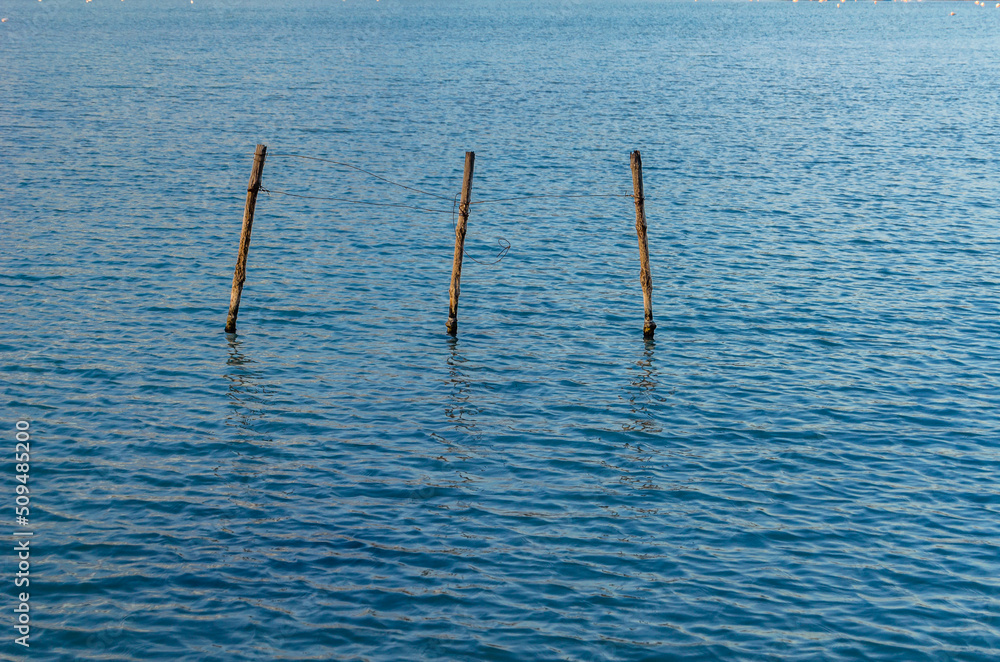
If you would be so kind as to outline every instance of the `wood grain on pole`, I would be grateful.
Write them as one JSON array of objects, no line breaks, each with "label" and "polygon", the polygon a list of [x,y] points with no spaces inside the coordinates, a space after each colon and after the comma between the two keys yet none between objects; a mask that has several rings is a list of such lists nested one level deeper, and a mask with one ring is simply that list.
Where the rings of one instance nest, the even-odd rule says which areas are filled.
[{"label": "wood grain on pole", "polygon": [[262,173],[266,155],[266,145],[258,144],[256,148],[252,170],[248,184],[242,228],[237,259],[232,286],[229,310],[225,329],[226,333],[235,333],[237,319],[242,291],[246,277],[246,265],[250,242],[257,194],[261,184]]},{"label": "wood grain on pole", "polygon": [[652,280],[649,259],[647,233],[647,226],[644,208],[642,168],[640,152],[637,150],[631,153],[631,167],[634,191],[634,199],[636,211],[636,230],[638,238],[640,257],[640,280],[643,292],[644,306],[644,337],[652,338],[656,327],[652,312]]},{"label": "wood grain on pole", "polygon": [[450,291],[450,298],[449,315],[447,323],[447,332],[452,335],[457,335],[457,313],[460,290],[461,271],[471,196],[475,156],[474,152],[468,151],[466,155],[458,221],[456,228],[456,235]]}]

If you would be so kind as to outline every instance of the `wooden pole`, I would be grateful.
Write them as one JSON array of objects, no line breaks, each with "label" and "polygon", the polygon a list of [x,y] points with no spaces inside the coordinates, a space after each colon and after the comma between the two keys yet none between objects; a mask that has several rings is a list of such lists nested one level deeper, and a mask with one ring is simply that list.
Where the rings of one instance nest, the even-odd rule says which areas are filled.
[{"label": "wooden pole", "polygon": [[460,290],[461,269],[470,203],[472,186],[475,156],[474,152],[468,151],[466,155],[458,222],[456,228],[456,236],[450,292],[450,298],[449,315],[447,323],[447,332],[452,335],[457,335],[457,313]]},{"label": "wooden pole", "polygon": [[640,152],[637,150],[631,153],[631,167],[634,191],[634,199],[636,211],[636,230],[638,238],[640,257],[640,280],[643,292],[644,306],[644,337],[652,340],[656,326],[653,320],[652,307],[652,281],[649,260],[647,234],[647,227],[644,206],[642,168]]},{"label": "wooden pole", "polygon": [[266,145],[257,144],[252,169],[248,185],[238,254],[232,286],[230,305],[225,329],[225,333],[236,333],[236,323],[243,286],[246,278],[246,264],[250,243],[257,193],[260,188],[263,169],[267,150]]}]

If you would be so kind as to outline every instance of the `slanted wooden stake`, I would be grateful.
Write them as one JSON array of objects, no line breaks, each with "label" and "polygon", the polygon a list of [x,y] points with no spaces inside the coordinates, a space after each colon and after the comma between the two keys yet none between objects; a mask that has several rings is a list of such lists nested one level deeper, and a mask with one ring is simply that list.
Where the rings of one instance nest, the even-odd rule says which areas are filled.
[{"label": "slanted wooden stake", "polygon": [[474,152],[468,151],[466,155],[458,221],[456,228],[456,237],[450,291],[450,298],[449,315],[447,323],[447,332],[452,335],[457,335],[457,313],[460,290],[461,269],[470,203],[475,156]]},{"label": "slanted wooden stake", "polygon": [[634,199],[636,211],[636,229],[638,238],[640,257],[640,280],[643,292],[645,320],[644,325],[644,338],[652,339],[656,325],[653,320],[652,307],[652,283],[648,252],[647,227],[644,206],[642,168],[640,152],[637,150],[631,153],[631,167],[634,191]]},{"label": "slanted wooden stake", "polygon": [[248,184],[244,215],[237,259],[232,286],[230,305],[225,329],[226,333],[236,333],[236,323],[243,286],[246,278],[246,264],[250,243],[257,193],[260,188],[262,175],[266,154],[266,145],[257,144],[252,170]]}]

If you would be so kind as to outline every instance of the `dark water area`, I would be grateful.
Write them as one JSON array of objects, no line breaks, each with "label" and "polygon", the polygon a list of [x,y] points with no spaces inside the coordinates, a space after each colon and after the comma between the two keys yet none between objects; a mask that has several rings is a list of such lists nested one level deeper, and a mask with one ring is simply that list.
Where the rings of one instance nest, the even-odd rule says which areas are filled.
[{"label": "dark water area", "polygon": [[[0,32],[0,383],[3,387],[5,548],[1,658],[41,660],[991,660],[1000,655],[1000,372],[997,360],[1000,314],[1000,9],[968,3],[564,2],[2,1]],[[14,644],[15,423],[30,422],[31,649]],[[465,150],[477,152],[473,201],[530,196],[472,208],[456,339],[445,334],[454,235],[451,198],[460,190]],[[256,143],[269,145],[251,248],[237,335],[223,333],[247,182]],[[633,201],[628,197],[554,197],[631,194],[629,151],[642,150],[654,293],[655,341],[644,341]],[[440,198],[393,186],[349,168],[290,156],[305,155],[355,165]],[[341,198],[424,208],[366,206],[318,198]],[[492,266],[500,237],[512,247]]]}]

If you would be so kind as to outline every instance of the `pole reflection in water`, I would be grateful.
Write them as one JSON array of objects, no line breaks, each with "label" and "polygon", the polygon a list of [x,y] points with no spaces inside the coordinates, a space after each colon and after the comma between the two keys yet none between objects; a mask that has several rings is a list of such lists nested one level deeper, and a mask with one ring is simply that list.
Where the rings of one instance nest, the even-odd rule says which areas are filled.
[{"label": "pole reflection in water", "polygon": [[[212,470],[219,484],[213,488],[214,496],[227,502],[212,523],[218,531],[205,533],[205,540],[216,547],[213,554],[214,563],[231,577],[255,576],[259,568],[267,567],[270,561],[269,552],[282,543],[264,523],[259,514],[269,510],[274,513],[275,493],[270,480],[279,462],[276,458],[272,434],[267,428],[269,413],[274,411],[273,390],[263,383],[265,374],[241,348],[242,340],[230,338],[223,378],[228,382],[225,447]],[[244,624],[239,632],[230,633],[238,640],[249,641],[269,659],[275,659],[283,644],[282,638],[264,635],[251,624]],[[246,586],[262,587],[250,581]],[[223,655],[230,651],[220,649]]]},{"label": "pole reflection in water", "polygon": [[482,434],[477,424],[476,418],[480,412],[480,408],[470,402],[472,389],[471,382],[462,369],[467,360],[459,351],[459,339],[450,337],[449,342],[450,353],[447,361],[449,368],[449,376],[448,381],[452,387],[449,396],[449,402],[445,407],[445,415],[453,424],[454,429],[465,432],[477,440],[481,440]]},{"label": "pole reflection in water", "polygon": [[266,482],[260,479],[269,474],[273,465],[274,439],[268,427],[269,412],[273,411],[273,389],[263,383],[265,373],[254,366],[258,364],[241,350],[242,339],[229,338],[229,355],[223,376],[228,383],[228,411],[225,425],[234,433],[228,439],[226,458],[215,467],[215,475],[221,479],[228,491],[224,493],[237,508],[219,521],[223,529],[231,532],[246,526],[240,509],[260,507],[268,501]]},{"label": "pole reflection in water", "polygon": [[[623,388],[624,394],[619,397],[629,403],[630,414],[628,422],[622,424],[622,431],[630,433],[641,433],[627,435],[628,439],[608,461],[607,466],[619,472],[617,486],[637,490],[661,490],[656,478],[666,465],[661,446],[656,437],[664,432],[658,418],[662,408],[660,404],[666,400],[656,393],[660,386],[660,374],[655,357],[655,340],[647,339],[641,356],[630,368],[629,384]],[[655,515],[659,510],[638,502],[634,505],[618,506],[630,512],[633,517],[646,517]]]},{"label": "pole reflection in water", "polygon": [[229,411],[226,417],[226,427],[235,428],[240,439],[247,441],[268,442],[273,440],[259,431],[267,416],[265,405],[271,393],[262,382],[262,373],[252,368],[255,362],[243,354],[239,348],[243,341],[231,337],[228,342],[229,346],[229,356],[224,377],[229,383],[228,391]]},{"label": "pole reflection in water", "polygon": [[654,434],[662,433],[662,427],[657,419],[655,403],[661,403],[666,400],[657,394],[660,379],[659,370],[656,365],[655,358],[655,340],[646,340],[642,358],[637,361],[631,369],[631,376],[629,386],[626,390],[631,413],[633,419],[622,426],[624,431],[638,431]]}]

